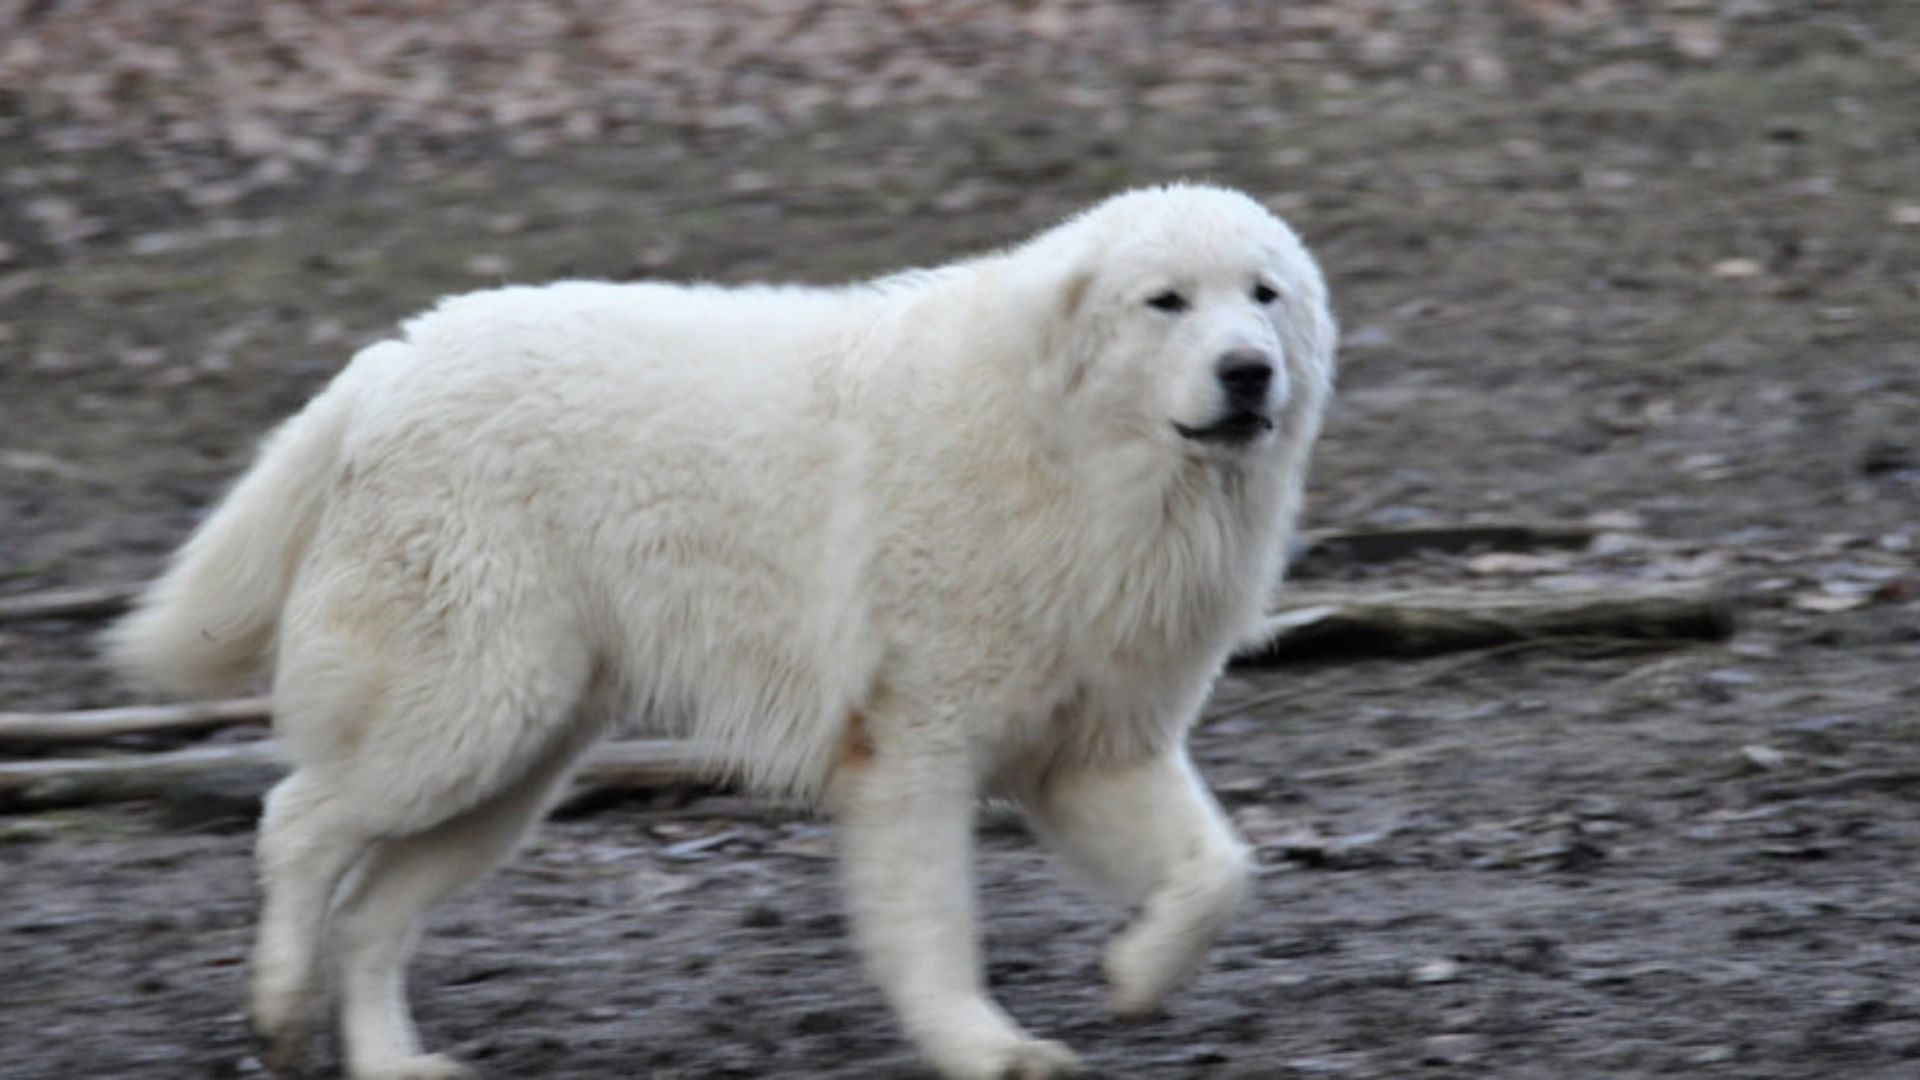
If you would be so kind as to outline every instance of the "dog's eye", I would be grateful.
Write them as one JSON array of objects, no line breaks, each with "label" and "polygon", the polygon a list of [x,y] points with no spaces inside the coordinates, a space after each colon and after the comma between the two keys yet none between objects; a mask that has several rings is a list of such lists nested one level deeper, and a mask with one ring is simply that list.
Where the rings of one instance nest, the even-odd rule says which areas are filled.
[{"label": "dog's eye", "polygon": [[1177,313],[1187,310],[1190,305],[1186,297],[1177,291],[1169,290],[1150,297],[1146,302],[1148,306],[1164,312]]},{"label": "dog's eye", "polygon": [[1265,283],[1258,283],[1252,291],[1251,296],[1258,304],[1265,305],[1271,303],[1279,297],[1277,291]]}]

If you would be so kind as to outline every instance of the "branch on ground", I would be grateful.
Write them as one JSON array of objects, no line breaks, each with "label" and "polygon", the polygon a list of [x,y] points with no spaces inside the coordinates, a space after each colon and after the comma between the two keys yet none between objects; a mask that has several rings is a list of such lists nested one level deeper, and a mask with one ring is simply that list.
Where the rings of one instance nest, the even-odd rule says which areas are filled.
[{"label": "branch on ground", "polygon": [[1735,624],[1731,601],[1719,590],[1701,585],[1654,585],[1628,589],[1569,592],[1489,592],[1458,590],[1407,590],[1364,593],[1304,590],[1289,592],[1264,625],[1261,639],[1236,655],[1234,662],[1247,665],[1353,656],[1422,656],[1522,642],[1572,639],[1659,640],[1722,640],[1732,635]]},{"label": "branch on ground", "polygon": [[[254,815],[265,792],[287,771],[276,748],[269,740],[238,745],[194,748],[164,753],[0,763],[0,811],[32,811],[113,802],[152,800],[179,805],[213,806],[239,814]],[[720,772],[682,740],[615,740],[600,745],[582,764],[566,801],[601,800],[620,793],[713,787],[723,782]]]}]

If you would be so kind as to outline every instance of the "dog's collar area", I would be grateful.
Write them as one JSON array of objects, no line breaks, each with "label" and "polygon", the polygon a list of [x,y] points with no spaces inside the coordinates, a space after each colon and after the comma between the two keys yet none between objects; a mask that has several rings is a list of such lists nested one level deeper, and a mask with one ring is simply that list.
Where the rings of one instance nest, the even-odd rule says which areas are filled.
[{"label": "dog's collar area", "polygon": [[1203,427],[1194,427],[1175,421],[1171,423],[1178,434],[1189,440],[1203,443],[1225,445],[1242,445],[1253,441],[1274,427],[1273,419],[1263,414],[1254,412],[1236,412]]}]

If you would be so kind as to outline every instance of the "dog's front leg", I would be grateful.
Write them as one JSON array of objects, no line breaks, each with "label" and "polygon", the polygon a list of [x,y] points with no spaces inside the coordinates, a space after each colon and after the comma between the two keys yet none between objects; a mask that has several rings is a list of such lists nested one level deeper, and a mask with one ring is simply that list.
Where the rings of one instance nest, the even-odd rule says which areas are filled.
[{"label": "dog's front leg", "polygon": [[1032,1038],[987,996],[977,942],[971,869],[975,794],[966,748],[899,745],[868,736],[859,730],[835,777],[833,798],[840,820],[844,875],[856,944],[869,970],[925,1058],[944,1076],[958,1080],[1042,1080],[1078,1072],[1078,1059],[1062,1044]]},{"label": "dog's front leg", "polygon": [[1121,1016],[1135,1016],[1154,1011],[1175,986],[1200,965],[1206,949],[1246,894],[1249,879],[1248,852],[1197,775],[1184,748],[1175,748],[1147,761],[1124,765],[1094,765],[1056,771],[1026,803],[1036,828],[1070,863],[1136,911],[1133,921],[1109,946],[1105,958],[1110,1007]]}]

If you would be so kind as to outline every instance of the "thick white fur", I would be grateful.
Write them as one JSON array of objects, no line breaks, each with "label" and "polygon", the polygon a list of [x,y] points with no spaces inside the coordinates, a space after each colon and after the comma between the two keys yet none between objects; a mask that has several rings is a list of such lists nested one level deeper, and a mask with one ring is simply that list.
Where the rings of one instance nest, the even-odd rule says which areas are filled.
[{"label": "thick white fur", "polygon": [[[1334,332],[1319,271],[1289,229],[1242,195],[1194,185],[1121,194],[1016,249],[842,290],[570,283],[459,296],[407,324],[402,338],[365,349],[320,396],[268,440],[257,462],[107,643],[118,668],[176,691],[217,691],[271,665],[278,732],[295,769],[271,795],[259,838],[263,905],[249,1006],[271,1067],[294,1067],[334,988],[348,1072],[358,1079],[455,1076],[457,1064],[422,1052],[406,1012],[402,964],[421,915],[510,852],[582,752],[611,724],[636,715],[694,738],[754,787],[821,801],[840,818],[854,930],[869,967],[929,1062],[948,1077],[1056,1077],[1077,1067],[1069,1050],[1029,1036],[985,995],[970,896],[971,806],[984,793],[1017,799],[1062,855],[1138,913],[1107,955],[1111,1005],[1124,1015],[1150,1011],[1189,972],[1246,888],[1245,852],[1189,764],[1183,738],[1232,644],[1253,628],[1275,577],[1332,374]],[[1274,360],[1270,432],[1239,446],[1183,438],[1222,410],[1219,358],[1254,351]],[[1170,289],[1190,305],[1173,313],[1145,302]]]}]

